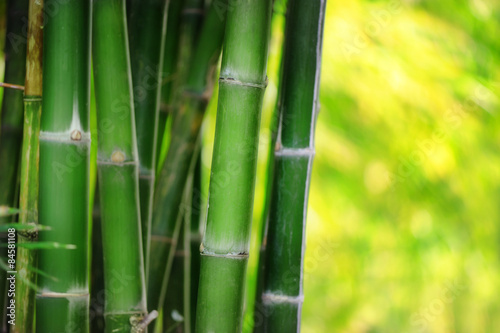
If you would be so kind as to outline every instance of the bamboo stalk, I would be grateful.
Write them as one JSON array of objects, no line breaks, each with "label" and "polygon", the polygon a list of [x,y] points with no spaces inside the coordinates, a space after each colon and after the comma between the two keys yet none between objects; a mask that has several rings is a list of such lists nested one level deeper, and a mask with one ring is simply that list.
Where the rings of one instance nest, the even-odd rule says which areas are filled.
[{"label": "bamboo stalk", "polygon": [[[76,246],[76,250],[41,250],[39,254],[39,269],[50,276],[40,275],[37,296],[36,327],[38,332],[89,332],[89,299],[87,251],[88,235],[90,138],[89,123],[90,89],[90,55],[91,1],[69,1],[61,4],[56,0],[45,0],[45,6],[49,7],[58,6],[58,10],[44,24],[44,91],[40,138],[40,181],[39,220],[42,225],[52,228],[39,234],[39,240],[46,242],[57,242]],[[57,321],[53,316],[57,312]]]},{"label": "bamboo stalk", "polygon": [[199,250],[202,238],[200,227],[200,223],[202,206],[202,196],[201,192],[202,180],[202,173],[201,148],[200,151],[196,157],[196,163],[193,175],[193,188],[190,209],[191,207],[191,219],[189,227],[190,231],[186,236],[189,249],[189,260],[186,264],[189,268],[189,274],[186,274],[185,282],[186,286],[189,286],[189,308],[191,324],[190,323],[190,328],[194,331],[196,320],[196,310],[197,304],[200,269],[200,255]]},{"label": "bamboo stalk", "polygon": [[133,83],[134,87],[134,104],[139,164],[139,187],[141,215],[143,252],[145,264],[145,272],[147,272],[152,208],[156,168],[156,149],[161,83],[161,73],[164,44],[166,32],[168,1],[162,0],[132,0],[131,5],[130,18],[128,22]]},{"label": "bamboo stalk", "polygon": [[[20,205],[19,223],[24,225],[38,222],[38,184],[39,140],[42,88],[42,51],[43,35],[42,31],[43,17],[43,0],[29,0],[29,6],[28,23],[26,69],[26,76],[24,96],[24,111],[23,140],[21,156],[20,191]],[[16,278],[16,325],[11,327],[12,333],[28,333],[33,331],[34,317],[35,293],[32,285],[36,285],[36,274],[32,268],[36,266],[36,251],[21,247],[25,243],[30,243],[36,240],[38,234],[18,232],[18,240],[19,246],[17,250],[16,267],[17,273],[20,278]]]},{"label": "bamboo stalk", "polygon": [[300,332],[301,309],[303,301],[303,268],[305,244],[305,228],[309,187],[314,150],[314,131],[317,112],[319,105],[319,83],[321,64],[322,38],[326,0],[303,1],[289,0],[288,4],[283,66],[283,74],[280,98],[281,114],[279,131],[275,155],[274,178],[266,243],[263,293],[260,297],[264,308],[264,315],[260,325],[255,329],[259,332]]},{"label": "bamboo stalk", "polygon": [[[185,263],[189,259],[188,255],[189,249],[185,247],[185,237],[190,234],[188,231],[190,219],[187,211],[184,211],[179,234],[179,239],[180,241],[175,251],[172,266],[172,274],[169,280],[167,290],[168,300],[163,307],[163,331],[179,333],[190,332],[190,328],[189,311],[185,311],[188,304],[186,301],[186,290],[185,278],[187,278],[185,267]],[[189,205],[189,203],[185,202],[183,203]]]},{"label": "bamboo stalk", "polygon": [[93,16],[93,52],[95,87],[97,108],[98,150],[98,176],[100,192],[106,301],[104,313],[106,332],[126,332],[137,331],[141,321],[146,315],[145,285],[139,204],[138,163],[133,102],[132,101],[132,85],[124,0],[102,0],[94,3]]},{"label": "bamboo stalk", "polygon": [[205,235],[200,249],[201,255],[201,269],[198,299],[196,332],[241,332],[242,326],[244,283],[248,256],[253,205],[259,125],[266,80],[266,68],[272,4],[271,0],[255,0],[251,1],[237,2],[228,12],[221,71],[216,127],[209,193],[209,204]]},{"label": "bamboo stalk", "polygon": [[[0,206],[17,207],[16,197],[19,181],[19,163],[22,141],[23,97],[23,92],[19,90],[14,90],[4,85],[1,115],[0,126]],[[12,84],[19,86],[24,84],[26,64],[26,42],[17,43],[15,39],[22,35],[23,23],[22,18],[28,15],[28,0],[9,0],[7,4],[7,19],[5,53],[5,71],[4,80]],[[0,270],[0,304],[4,305],[6,300],[6,274],[5,270]],[[6,327],[6,306],[2,306],[0,313],[0,329]],[[13,221],[13,216],[0,217],[0,223],[7,223]],[[0,253],[2,257],[7,257],[7,248],[1,248]],[[0,234],[0,239],[4,242],[4,235]]]},{"label": "bamboo stalk", "polygon": [[[184,0],[180,6],[179,16],[180,22],[176,32],[178,36],[176,52],[176,57],[175,62],[170,80],[166,78],[168,84],[163,91],[169,99],[163,101],[160,113],[160,120],[163,126],[167,125],[168,114],[174,116],[179,113],[178,110],[182,101],[182,93],[185,87],[187,78],[188,77],[193,54],[200,32],[201,23],[204,17],[203,0]],[[159,173],[163,166],[165,158],[159,161]],[[168,128],[166,132],[171,134],[171,128]],[[169,123],[171,126],[174,121],[170,120]],[[164,133],[166,128],[163,128]],[[168,75],[168,73],[163,74]]]},{"label": "bamboo stalk", "polygon": [[195,151],[204,111],[207,105],[212,89],[210,80],[219,55],[224,31],[224,24],[213,5],[212,5],[203,24],[198,43],[195,49],[182,95],[179,112],[174,118],[172,134],[169,150],[158,181],[154,201],[155,211],[153,215],[151,247],[151,253],[155,253],[155,257],[151,259],[148,287],[148,299],[150,310],[164,305],[167,286],[175,248],[178,237],[180,225],[179,211],[186,182]]},{"label": "bamboo stalk", "polygon": [[[255,294],[253,316],[253,320],[254,328],[256,328],[261,320],[263,315],[262,311],[263,307],[260,296],[262,294],[266,243],[265,241],[267,230],[268,220],[272,194],[274,171],[274,153],[277,139],[280,116],[280,96],[278,96],[275,107],[272,112],[269,128],[271,133],[269,143],[267,147],[267,162],[264,182],[266,185],[266,189],[264,193],[264,207],[261,214],[259,230],[259,245],[260,243],[257,271],[257,282],[255,290]],[[285,17],[287,0],[275,1],[273,5],[272,30],[277,24],[281,32],[285,26],[278,22],[282,20],[281,17]],[[283,70],[283,52],[279,52],[279,64],[278,81],[276,85],[280,88],[280,82]],[[277,91],[281,94],[281,88]]]},{"label": "bamboo stalk", "polygon": [[98,187],[96,185],[93,210],[92,211],[92,245],[91,267],[90,282],[91,280],[90,291],[90,329],[91,332],[103,332],[105,327],[104,320],[104,298],[105,294],[104,283],[104,278],[103,245],[100,200]]},{"label": "bamboo stalk", "polygon": [[161,82],[160,109],[159,113],[157,141],[156,145],[157,167],[161,164],[160,157],[162,149],[167,119],[173,108],[173,103],[175,92],[175,84],[178,80],[177,68],[179,55],[180,37],[181,16],[184,0],[170,0],[168,6],[167,32],[166,34],[163,55],[163,65]]}]

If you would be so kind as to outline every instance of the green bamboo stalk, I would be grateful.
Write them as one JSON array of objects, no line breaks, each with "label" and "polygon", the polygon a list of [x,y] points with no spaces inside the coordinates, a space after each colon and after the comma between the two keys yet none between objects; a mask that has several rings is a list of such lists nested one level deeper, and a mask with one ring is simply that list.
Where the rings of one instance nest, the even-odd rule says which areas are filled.
[{"label": "green bamboo stalk", "polygon": [[266,245],[263,293],[261,297],[265,315],[260,325],[255,329],[259,332],[300,332],[300,322],[303,299],[303,269],[305,245],[305,227],[310,179],[314,150],[314,131],[317,112],[319,105],[319,83],[321,63],[322,40],[326,0],[303,1],[289,0],[288,5],[284,52],[283,74],[280,98],[281,114],[279,131],[275,156],[274,179]]},{"label": "green bamboo stalk", "polygon": [[148,305],[150,309],[158,308],[164,304],[170,271],[180,226],[179,209],[187,178],[192,165],[204,111],[207,105],[212,89],[210,80],[219,55],[224,31],[224,23],[213,5],[207,15],[200,34],[199,41],[195,49],[182,95],[179,113],[174,117],[172,134],[169,150],[158,181],[154,201],[155,211],[153,215],[151,246],[151,252],[156,254],[151,259],[148,287]]},{"label": "green bamboo stalk", "polygon": [[[17,207],[16,197],[18,186],[19,162],[22,142],[23,94],[22,90],[4,88],[3,95],[0,128],[0,206]],[[9,0],[7,4],[7,16],[6,39],[4,52],[5,58],[5,73],[4,82],[23,86],[25,80],[26,58],[26,42],[21,39],[24,22],[21,20],[28,15],[28,0]],[[0,269],[0,299],[1,309],[0,330],[6,327],[6,308],[5,304],[6,298],[6,271]],[[13,216],[0,217],[0,223],[5,223],[13,221]],[[7,248],[1,248],[0,256],[7,257]],[[6,241],[6,237],[0,233],[0,238],[2,242]]]},{"label": "green bamboo stalk", "polygon": [[266,80],[266,68],[272,4],[272,0],[237,1],[228,12],[221,71],[219,82],[219,97],[211,176],[209,190],[209,204],[205,236],[200,248],[201,256],[201,269],[197,313],[196,332],[241,332],[242,326],[244,283],[248,256],[253,205],[259,125]]},{"label": "green bamboo stalk", "polygon": [[200,223],[202,207],[202,171],[201,148],[200,151],[196,157],[196,163],[193,175],[193,190],[190,207],[191,211],[190,231],[187,237],[187,241],[189,244],[189,262],[185,264],[189,266],[189,274],[186,274],[185,282],[189,287],[189,298],[190,296],[189,307],[191,324],[190,326],[192,330],[194,330],[196,321],[196,312],[200,270],[200,255],[199,250],[202,238],[200,227]]},{"label": "green bamboo stalk", "polygon": [[[177,32],[179,36],[178,44],[176,49],[177,55],[174,71],[170,77],[172,79],[171,86],[165,87],[165,94],[170,89],[170,99],[164,102],[160,114],[162,125],[167,125],[166,121],[162,122],[168,119],[168,114],[174,116],[179,113],[180,104],[182,103],[182,93],[185,87],[195,46],[199,37],[201,25],[204,17],[204,0],[184,0],[179,14],[180,18],[180,25]],[[170,126],[165,133],[171,134],[173,119],[168,122]],[[165,158],[159,161],[159,174],[161,171]],[[171,144],[164,137],[162,144]],[[162,130],[165,132],[165,128]]]},{"label": "green bamboo stalk", "polygon": [[[172,276],[170,277],[167,289],[168,300],[163,307],[163,332],[182,333],[190,332],[190,327],[189,311],[185,310],[188,305],[186,302],[186,292],[190,292],[186,287],[185,280],[188,276],[186,270],[186,261],[189,261],[189,248],[186,248],[186,235],[190,235],[188,231],[190,220],[188,211],[184,211],[179,234],[179,243],[175,251],[172,266]],[[190,205],[185,200],[183,204]],[[186,191],[190,194],[192,191]]]},{"label": "green bamboo stalk", "polygon": [[153,197],[156,169],[156,148],[161,86],[161,73],[163,53],[167,22],[167,0],[132,0],[130,8],[130,19],[128,23],[128,29],[130,41],[130,50],[134,91],[134,104],[139,164],[139,185],[142,231],[142,238],[145,267],[145,272],[147,272]]},{"label": "green bamboo stalk", "polygon": [[[12,89],[5,88],[3,93],[0,134],[0,206],[16,207],[16,201],[15,196],[18,177],[18,172],[19,160],[22,142],[23,96],[22,90]],[[6,33],[7,37],[5,47],[5,69],[4,82],[23,86],[25,80],[26,60],[26,42],[18,40],[22,35],[22,31],[24,23],[22,18],[27,16],[28,10],[28,1],[9,0],[7,7],[7,26]],[[0,222],[12,221],[11,217],[6,218],[0,218]]]},{"label": "green bamboo stalk", "polygon": [[139,204],[138,163],[133,102],[132,101],[132,85],[124,0],[101,0],[94,3],[93,14],[93,52],[95,87],[97,108],[98,152],[98,178],[100,191],[105,285],[106,297],[104,314],[106,332],[133,332],[138,330],[138,323],[146,314],[145,284]]},{"label": "green bamboo stalk", "polygon": [[[196,300],[199,278],[199,247],[201,240],[201,235],[199,229],[199,221],[201,209],[201,198],[200,194],[201,180],[201,165],[200,152],[198,152],[192,174],[188,179],[182,204],[181,213],[183,214],[183,218],[178,240],[182,240],[177,247],[174,256],[171,271],[171,275],[168,281],[167,294],[167,298],[163,307],[163,330],[169,332],[190,332],[194,327],[195,320],[194,316],[196,308]],[[182,323],[180,320],[179,313],[182,317]]]},{"label": "green bamboo stalk", "polygon": [[[257,282],[254,295],[255,295],[254,302],[253,319],[254,329],[259,325],[262,320],[264,313],[260,295],[262,294],[266,243],[265,241],[266,237],[269,213],[272,195],[272,191],[274,172],[274,154],[278,131],[280,116],[280,96],[278,96],[275,107],[273,110],[269,127],[271,132],[270,139],[267,149],[267,162],[264,182],[267,186],[264,195],[264,207],[260,218],[259,235],[259,244],[260,244],[258,261],[257,276]],[[280,1],[275,1],[273,5],[272,29],[274,30],[277,24],[281,32],[285,26],[279,21],[282,21],[282,17],[286,17],[286,5],[288,0],[282,0]],[[283,70],[283,61],[282,52],[280,52],[278,57],[279,67],[277,87],[280,87],[280,81]],[[281,93],[281,89],[278,89],[279,93]]]},{"label": "green bamboo stalk", "polygon": [[103,247],[100,200],[98,187],[96,186],[93,210],[92,211],[92,246],[91,269],[90,279],[91,283],[90,290],[90,308],[89,312],[90,322],[90,332],[103,332],[105,327],[104,318],[104,298],[105,294],[104,283],[104,276]]},{"label": "green bamboo stalk", "polygon": [[[24,113],[23,140],[21,156],[20,191],[20,199],[19,204],[20,208],[19,223],[24,225],[38,223],[38,190],[39,170],[38,166],[39,156],[39,141],[40,121],[42,102],[42,50],[43,36],[42,30],[43,18],[43,0],[30,0],[29,5],[27,41],[26,76],[24,96]],[[29,333],[33,331],[34,317],[35,292],[32,286],[36,284],[36,272],[31,268],[36,266],[36,251],[22,247],[22,244],[34,242],[37,238],[37,233],[18,232],[18,240],[19,246],[17,250],[16,267],[18,277],[16,281],[16,325],[11,327],[12,333]]]},{"label": "green bamboo stalk", "polygon": [[177,70],[180,40],[181,15],[184,2],[183,0],[170,0],[168,6],[167,33],[166,33],[163,56],[162,84],[161,88],[160,107],[156,148],[157,164],[161,165],[160,156],[164,139],[164,135],[168,116],[173,109],[174,91],[175,83],[178,79]]},{"label": "green bamboo stalk", "polygon": [[[44,24],[44,66],[43,70],[44,90],[40,138],[40,183],[39,220],[42,225],[50,227],[50,231],[40,232],[39,240],[76,245],[76,250],[42,250],[39,254],[39,269],[50,276],[40,275],[37,296],[36,327],[38,332],[89,332],[89,298],[87,252],[88,235],[90,138],[89,124],[90,90],[90,57],[91,1],[73,1],[61,3],[57,0],[44,0],[48,9],[58,5],[58,9]],[[57,320],[53,317],[57,312]]]}]

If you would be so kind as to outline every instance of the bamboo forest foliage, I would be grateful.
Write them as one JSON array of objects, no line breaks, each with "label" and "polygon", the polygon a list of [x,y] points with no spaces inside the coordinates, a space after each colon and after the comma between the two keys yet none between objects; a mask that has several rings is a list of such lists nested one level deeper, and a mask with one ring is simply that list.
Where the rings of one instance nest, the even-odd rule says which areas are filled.
[{"label": "bamboo forest foliage", "polygon": [[[41,12],[42,0],[0,0],[0,81],[26,87],[24,92],[0,87],[0,206],[18,207],[21,211],[0,209],[0,232],[13,225],[19,230],[17,260],[16,327],[9,332],[57,331],[104,332],[140,332],[149,323],[149,332],[238,332],[262,332],[284,314],[277,303],[301,296],[273,286],[283,280],[296,287],[296,266],[281,271],[276,264],[288,262],[280,250],[292,255],[303,250],[276,241],[280,228],[266,228],[273,236],[263,237],[265,222],[303,208],[303,202],[278,212],[276,201],[304,196],[301,181],[283,181],[284,160],[269,164],[277,140],[282,148],[307,148],[283,145],[298,132],[276,131],[275,124],[294,124],[295,117],[287,117],[285,83],[301,73],[300,55],[297,65],[287,65],[286,26],[298,16],[286,8],[299,0],[168,0],[115,0],[75,1],[46,0]],[[500,332],[500,303],[497,291],[500,280],[500,214],[497,195],[500,191],[500,2],[493,0],[355,0],[343,2],[328,0],[325,16],[319,110],[316,121],[315,150],[308,201],[303,281],[302,332]],[[267,239],[261,259],[273,265],[257,288],[260,240]],[[49,165],[71,155],[80,157],[60,176]],[[298,106],[311,87],[306,76],[296,81],[307,86],[292,97]],[[319,23],[306,20],[307,11],[301,9],[298,22],[306,25]],[[93,196],[97,196],[94,216],[87,221]],[[1,272],[0,296],[4,302],[5,276]],[[301,26],[295,42],[306,36],[305,26]],[[44,49],[42,98],[41,36]],[[284,324],[293,325],[298,317],[289,316]],[[5,316],[0,322],[0,333],[6,329]],[[300,1],[302,7],[322,1]],[[95,86],[89,87],[90,73],[94,74]],[[27,43],[27,34],[33,35],[34,44]],[[2,268],[7,258],[1,248]],[[96,173],[99,195],[94,194]],[[151,218],[151,239],[146,232]],[[36,145],[40,144],[39,170]],[[97,101],[89,107],[89,95]]]}]

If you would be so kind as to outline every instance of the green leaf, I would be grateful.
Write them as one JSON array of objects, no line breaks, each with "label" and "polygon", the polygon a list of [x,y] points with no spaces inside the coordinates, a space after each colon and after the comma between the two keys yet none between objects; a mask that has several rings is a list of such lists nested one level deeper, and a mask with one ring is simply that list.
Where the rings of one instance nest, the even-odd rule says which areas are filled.
[{"label": "green leaf", "polygon": [[[32,250],[46,249],[50,250],[55,249],[66,249],[71,250],[76,249],[76,246],[72,244],[64,244],[56,242],[30,242],[28,243],[16,243],[16,247],[20,247]],[[1,247],[5,247],[8,245],[6,244],[2,244]]]},{"label": "green leaf", "polygon": [[12,228],[18,231],[38,231],[51,230],[51,228],[50,227],[32,223],[28,224],[10,223],[6,224],[4,224],[0,225],[0,232],[7,232],[9,228],[10,229]]},{"label": "green leaf", "polygon": [[[16,279],[20,279],[22,281],[32,289],[36,291],[40,290],[39,289],[38,287],[23,276],[19,274],[16,272],[17,273],[13,273],[16,277]],[[4,261],[4,260],[0,258],[0,268],[3,270],[8,271],[12,271]]]},{"label": "green leaf", "polygon": [[5,206],[0,206],[0,217],[3,217],[17,214],[21,211],[18,209]]}]

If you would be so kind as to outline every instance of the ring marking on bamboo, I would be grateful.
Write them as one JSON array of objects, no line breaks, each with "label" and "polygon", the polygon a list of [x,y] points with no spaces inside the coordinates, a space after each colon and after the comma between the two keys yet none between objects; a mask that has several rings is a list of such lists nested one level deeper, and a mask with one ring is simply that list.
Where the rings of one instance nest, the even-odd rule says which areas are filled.
[{"label": "ring marking on bamboo", "polygon": [[204,250],[203,252],[200,252],[200,255],[204,256],[217,257],[224,258],[241,260],[248,259],[249,255],[249,254],[244,252],[236,253],[219,254],[215,253],[211,253]]},{"label": "ring marking on bamboo", "polygon": [[137,315],[143,317],[144,317],[146,313],[144,311],[140,311],[138,310],[136,311],[109,311],[104,313],[105,316],[114,315],[130,315],[132,316]]},{"label": "ring marking on bamboo", "polygon": [[47,291],[39,294],[37,294],[37,298],[84,298],[89,297],[89,293],[63,293]]},{"label": "ring marking on bamboo", "polygon": [[[63,132],[54,132],[40,131],[39,137],[40,141],[55,141],[63,143],[76,144],[89,144],[91,141],[89,133],[82,132],[78,130],[74,130],[71,132],[67,131]],[[74,132],[79,132],[77,133]]]},{"label": "ring marking on bamboo", "polygon": [[282,303],[299,304],[303,303],[304,299],[304,295],[296,296],[291,296],[279,294],[276,294],[267,292],[267,293],[262,294],[262,302],[267,305],[269,304]]},{"label": "ring marking on bamboo", "polygon": [[275,150],[275,156],[300,156],[311,157],[315,155],[315,149],[313,148],[280,148],[277,150]]},{"label": "ring marking on bamboo", "polygon": [[26,96],[22,99],[26,102],[41,102],[42,100],[43,99],[39,96]]},{"label": "ring marking on bamboo", "polygon": [[268,81],[267,75],[264,83],[260,83],[244,82],[230,77],[224,78],[226,77],[220,77],[219,79],[219,83],[222,84],[222,83],[234,85],[238,85],[248,87],[265,90],[266,86],[267,88]]},{"label": "ring marking on bamboo", "polygon": [[133,160],[120,163],[114,162],[109,160],[105,160],[101,158],[98,157],[97,162],[98,165],[102,165],[121,166],[129,166],[127,165],[137,166],[138,164],[137,162]]}]

